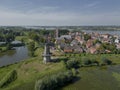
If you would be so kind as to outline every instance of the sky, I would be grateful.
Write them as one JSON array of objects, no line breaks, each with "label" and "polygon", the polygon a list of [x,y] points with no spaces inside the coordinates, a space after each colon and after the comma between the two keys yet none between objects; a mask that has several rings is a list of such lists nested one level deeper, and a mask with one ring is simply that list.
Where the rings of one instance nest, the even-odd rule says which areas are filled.
[{"label": "sky", "polygon": [[71,26],[71,25],[74,26],[93,25],[120,25],[120,0],[0,0],[0,25],[5,26],[9,25],[10,26],[20,26],[24,25],[33,26]]}]

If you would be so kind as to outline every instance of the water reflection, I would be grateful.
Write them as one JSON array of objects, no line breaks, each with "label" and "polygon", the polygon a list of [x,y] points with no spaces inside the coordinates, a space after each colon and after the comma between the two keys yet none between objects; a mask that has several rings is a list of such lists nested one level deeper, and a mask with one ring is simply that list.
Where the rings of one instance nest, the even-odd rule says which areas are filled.
[{"label": "water reflection", "polygon": [[28,51],[27,47],[23,46],[21,47],[14,47],[15,50],[11,50],[4,53],[0,54],[0,67],[11,64],[22,61],[23,60],[28,58],[29,56],[28,55]]}]

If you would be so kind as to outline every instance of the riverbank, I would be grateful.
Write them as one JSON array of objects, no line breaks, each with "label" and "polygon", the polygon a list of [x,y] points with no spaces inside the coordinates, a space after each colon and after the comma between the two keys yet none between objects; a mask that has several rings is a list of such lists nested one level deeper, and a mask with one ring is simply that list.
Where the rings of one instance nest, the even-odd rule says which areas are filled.
[{"label": "riverbank", "polygon": [[5,55],[11,55],[15,53],[15,49],[11,49],[13,50],[9,50],[1,52],[0,53],[0,57],[4,56]]}]

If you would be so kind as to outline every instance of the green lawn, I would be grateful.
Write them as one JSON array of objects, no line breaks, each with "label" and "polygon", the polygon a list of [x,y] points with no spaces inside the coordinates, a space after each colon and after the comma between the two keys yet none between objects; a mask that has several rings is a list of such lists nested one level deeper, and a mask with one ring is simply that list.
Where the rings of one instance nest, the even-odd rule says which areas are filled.
[{"label": "green lawn", "polygon": [[1,48],[0,46],[1,52],[3,52],[7,50],[7,47],[6,46],[2,46]]}]

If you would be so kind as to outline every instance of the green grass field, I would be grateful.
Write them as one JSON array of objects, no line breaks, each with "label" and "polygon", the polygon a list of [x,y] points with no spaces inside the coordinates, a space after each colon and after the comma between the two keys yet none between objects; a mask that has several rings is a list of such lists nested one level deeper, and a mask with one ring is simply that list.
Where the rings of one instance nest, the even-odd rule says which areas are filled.
[{"label": "green grass field", "polygon": [[0,90],[34,90],[34,85],[36,81],[37,80],[47,75],[53,74],[58,72],[60,71],[64,71],[65,69],[64,64],[61,62],[57,63],[53,63],[43,64],[42,62],[42,58],[40,57],[36,57],[38,58],[33,58],[17,64],[11,65],[7,67],[0,68],[0,80],[9,72],[13,69],[16,69],[18,74],[18,76],[17,80],[16,80],[10,84],[6,87],[4,88],[0,88]]}]

